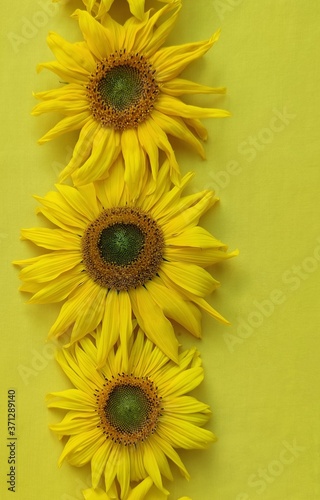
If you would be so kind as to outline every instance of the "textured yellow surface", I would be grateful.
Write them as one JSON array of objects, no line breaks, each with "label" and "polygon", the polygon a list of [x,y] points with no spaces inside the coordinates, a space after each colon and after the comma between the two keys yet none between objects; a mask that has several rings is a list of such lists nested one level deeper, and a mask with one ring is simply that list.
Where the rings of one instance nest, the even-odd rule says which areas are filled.
[{"label": "textured yellow surface", "polygon": [[[196,343],[203,356],[206,378],[196,395],[210,404],[215,412],[209,426],[220,438],[209,450],[181,453],[193,479],[188,483],[176,474],[174,483],[169,485],[173,500],[184,494],[195,500],[311,500],[320,498],[319,420],[320,350],[320,234],[319,157],[320,103],[319,82],[320,2],[300,0],[185,0],[177,26],[170,38],[170,43],[181,43],[206,38],[221,25],[221,40],[208,54],[185,72],[185,76],[208,85],[228,85],[227,97],[197,96],[192,102],[228,108],[233,114],[231,119],[207,121],[209,139],[206,145],[207,162],[176,142],[176,150],[183,172],[193,169],[197,173],[191,189],[216,188],[222,202],[203,218],[203,224],[233,249],[239,246],[240,256],[215,268],[213,272],[223,285],[210,299],[212,304],[232,321],[232,326],[224,327],[205,316],[203,320],[203,341]],[[17,273],[10,263],[14,259],[35,255],[36,250],[19,240],[19,228],[38,225],[32,194],[43,195],[50,190],[70,154],[76,136],[72,134],[41,147],[35,142],[57,119],[52,116],[33,118],[29,114],[34,102],[32,91],[48,89],[56,85],[56,76],[44,73],[37,76],[34,68],[38,62],[52,59],[45,42],[47,31],[54,30],[71,39],[77,40],[77,29],[68,16],[78,4],[75,0],[52,6],[48,0],[3,3],[1,15],[1,216],[0,237],[1,259],[1,339],[0,486],[1,498],[71,500],[81,499],[81,489],[89,486],[89,468],[75,469],[66,464],[59,470],[56,464],[63,445],[47,430],[47,423],[58,420],[59,415],[46,409],[44,399],[46,392],[68,388],[68,383],[53,360],[54,345],[44,343],[47,332],[58,311],[58,306],[26,306],[26,297],[19,294]],[[7,490],[8,456],[6,391],[16,389],[16,494]],[[182,336],[181,341],[185,347],[194,343],[190,337]]]}]

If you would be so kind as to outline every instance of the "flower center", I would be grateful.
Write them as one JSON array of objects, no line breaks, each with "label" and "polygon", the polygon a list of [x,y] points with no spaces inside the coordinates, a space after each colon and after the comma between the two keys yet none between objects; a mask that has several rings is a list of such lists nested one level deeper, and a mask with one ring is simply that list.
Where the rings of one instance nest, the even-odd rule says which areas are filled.
[{"label": "flower center", "polygon": [[154,102],[159,92],[159,88],[154,77],[155,72],[144,56],[136,53],[128,53],[124,50],[120,50],[101,60],[97,65],[95,72],[90,75],[89,82],[87,86],[87,97],[88,97],[92,114],[96,120],[106,127],[112,127],[118,130],[122,130],[135,127],[140,123],[146,119],[153,107]]},{"label": "flower center", "polygon": [[148,414],[148,399],[145,393],[140,387],[129,385],[119,385],[113,389],[113,390],[110,394],[104,410],[107,419],[113,427],[115,427],[119,432],[126,433],[131,433],[141,429],[146,421]]},{"label": "flower center", "polygon": [[90,277],[101,286],[109,289],[122,290],[128,290],[144,284],[155,276],[161,264],[163,257],[164,240],[162,231],[155,220],[138,208],[132,207],[115,207],[103,211],[86,229],[82,238],[82,248],[83,262]]},{"label": "flower center", "polygon": [[145,238],[143,233],[138,226],[131,224],[127,224],[117,223],[102,230],[98,244],[101,256],[105,261],[119,265],[129,265],[131,262],[136,261],[143,247]]},{"label": "flower center", "polygon": [[109,70],[103,78],[99,81],[98,88],[100,93],[106,104],[111,106],[117,110],[120,111],[128,107],[132,104],[138,101],[141,96],[142,88],[139,71],[134,67],[127,65],[117,66]]},{"label": "flower center", "polygon": [[136,377],[123,373],[105,382],[102,391],[97,391],[96,397],[97,403],[97,412],[100,418],[100,426],[107,437],[120,444],[131,445],[144,440],[155,431],[159,417],[161,413],[161,398],[158,396],[156,387],[152,381],[146,377]]}]

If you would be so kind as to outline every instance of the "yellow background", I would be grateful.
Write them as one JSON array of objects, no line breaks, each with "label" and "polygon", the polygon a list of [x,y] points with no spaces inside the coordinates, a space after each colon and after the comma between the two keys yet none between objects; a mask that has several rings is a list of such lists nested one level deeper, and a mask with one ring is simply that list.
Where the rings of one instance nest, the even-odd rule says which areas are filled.
[{"label": "yellow background", "polygon": [[[208,54],[185,72],[185,76],[209,85],[228,85],[227,97],[204,96],[193,98],[192,103],[228,108],[233,114],[231,119],[207,121],[209,139],[206,145],[207,161],[201,161],[194,152],[175,142],[176,150],[183,172],[197,171],[191,189],[216,188],[221,202],[203,218],[203,224],[233,249],[239,246],[240,256],[213,269],[214,275],[223,285],[209,301],[233,323],[226,328],[203,316],[203,341],[196,343],[202,353],[206,378],[196,395],[212,405],[214,414],[209,426],[220,438],[209,450],[181,453],[192,477],[190,483],[177,476],[170,488],[174,500],[184,493],[194,500],[311,500],[320,498],[319,459],[320,306],[320,198],[319,194],[320,68],[319,61],[320,3],[314,0],[184,0],[184,6],[169,43],[182,43],[206,38],[221,25],[221,40]],[[80,490],[89,484],[89,468],[77,469],[64,464],[59,471],[56,462],[63,446],[47,429],[48,423],[58,419],[58,414],[45,408],[45,393],[66,388],[68,383],[53,359],[54,346],[45,343],[46,334],[58,311],[58,306],[25,305],[27,297],[19,294],[17,272],[10,264],[11,260],[36,255],[37,250],[19,240],[19,228],[40,225],[34,213],[33,194],[43,195],[51,189],[72,150],[76,136],[72,134],[41,147],[35,142],[56,120],[55,116],[30,117],[34,102],[32,92],[56,87],[56,76],[49,74],[36,75],[35,64],[52,58],[44,40],[48,31],[54,30],[71,39],[78,39],[77,29],[68,16],[78,4],[73,0],[49,10],[49,1],[2,2],[1,20],[1,216],[0,237],[1,259],[1,343],[0,486],[1,498],[71,500],[82,499]],[[9,388],[15,388],[17,395],[17,491],[14,495],[6,490],[5,475],[8,471],[6,441],[6,395]],[[180,340],[185,347],[195,342],[184,335]]]}]

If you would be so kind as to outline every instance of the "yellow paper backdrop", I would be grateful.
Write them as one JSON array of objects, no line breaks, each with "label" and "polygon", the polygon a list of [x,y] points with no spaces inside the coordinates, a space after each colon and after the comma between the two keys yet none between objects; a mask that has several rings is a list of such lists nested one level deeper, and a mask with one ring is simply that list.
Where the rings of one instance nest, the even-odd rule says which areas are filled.
[{"label": "yellow paper backdrop", "polygon": [[[218,442],[208,450],[180,453],[192,476],[188,484],[175,470],[175,481],[168,485],[173,500],[187,494],[194,500],[311,500],[320,498],[319,422],[320,356],[320,202],[319,187],[320,75],[319,54],[320,32],[320,2],[300,0],[184,0],[183,10],[169,42],[175,44],[207,38],[219,27],[223,28],[220,41],[208,54],[185,72],[184,76],[209,85],[228,85],[227,97],[204,96],[193,98],[192,103],[228,108],[233,114],[231,119],[206,121],[210,137],[206,145],[207,162],[176,142],[176,151],[183,173],[191,169],[197,172],[191,189],[215,188],[221,202],[204,217],[203,224],[233,249],[239,247],[241,256],[213,268],[213,274],[223,284],[209,301],[233,323],[230,327],[221,326],[208,317],[203,317],[203,341],[195,343],[202,353],[206,377],[196,395],[210,404],[214,412],[209,426],[218,436]],[[82,498],[81,490],[90,484],[89,468],[77,469],[65,464],[59,470],[56,464],[63,445],[48,430],[47,423],[59,420],[59,413],[46,410],[44,399],[46,392],[65,389],[69,384],[53,359],[54,345],[45,343],[46,334],[58,311],[58,306],[26,305],[27,297],[19,294],[17,272],[11,265],[11,260],[36,255],[37,250],[19,240],[19,228],[38,226],[32,194],[43,195],[52,188],[73,147],[76,136],[71,134],[41,147],[35,142],[56,120],[55,116],[30,117],[34,102],[32,92],[56,87],[57,78],[49,73],[35,74],[36,63],[52,59],[45,42],[47,31],[54,30],[75,41],[78,37],[76,24],[67,17],[81,3],[74,0],[52,5],[49,0],[26,0],[22,2],[1,2],[1,216],[0,237],[1,259],[1,337],[0,490],[2,499],[74,500]],[[16,494],[7,490],[8,457],[7,422],[7,390],[16,389],[17,424],[16,459]],[[183,346],[195,344],[192,338],[180,336]]]}]

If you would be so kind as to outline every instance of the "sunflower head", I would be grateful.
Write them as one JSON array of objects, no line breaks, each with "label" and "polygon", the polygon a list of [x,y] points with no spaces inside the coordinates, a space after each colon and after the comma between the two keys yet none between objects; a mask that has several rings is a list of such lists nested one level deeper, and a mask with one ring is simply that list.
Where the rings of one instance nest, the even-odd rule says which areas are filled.
[{"label": "sunflower head", "polygon": [[112,349],[102,368],[97,368],[98,352],[94,341],[87,337],[68,349],[64,349],[58,353],[58,362],[76,388],[48,395],[48,407],[69,410],[62,422],[50,426],[55,433],[68,438],[60,458],[60,463],[65,459],[77,467],[91,461],[93,489],[98,487],[104,475],[106,493],[112,488],[120,487],[119,498],[127,498],[132,481],[139,482],[150,478],[149,489],[153,483],[163,494],[168,495],[162,484],[162,474],[168,479],[172,479],[168,458],[176,464],[185,478],[190,477],[175,448],[204,448],[215,439],[213,433],[203,428],[210,415],[210,408],[187,394],[199,385],[203,378],[200,355],[194,348],[179,353],[178,363],[174,363],[146,338],[141,329],[135,329],[125,347],[121,342]]},{"label": "sunflower head", "polygon": [[230,115],[226,111],[214,108],[204,108],[185,103],[180,99],[186,94],[211,94],[224,93],[226,89],[206,86],[179,77],[183,70],[193,61],[204,55],[220,36],[218,31],[208,40],[177,46],[161,47],[174,26],[181,6],[181,0],[164,1],[165,5],[158,9],[151,9],[145,13],[143,1],[129,0],[131,10],[139,8],[141,15],[129,18],[121,25],[108,12],[112,0],[103,0],[99,3],[87,0],[88,11],[77,9],[72,16],[77,19],[84,40],[77,43],[69,43],[56,33],[49,33],[48,45],[58,60],[38,65],[39,70],[45,68],[56,73],[60,79],[69,84],[48,92],[37,93],[36,97],[42,101],[33,110],[34,115],[55,110],[65,117],[38,141],[43,143],[66,132],[78,130],[79,136],[72,158],[61,174],[60,182],[71,176],[74,184],[79,186],[108,177],[110,170],[119,156],[123,156],[126,169],[125,181],[137,194],[137,187],[147,168],[151,169],[155,180],[158,174],[160,158],[164,155],[169,160],[171,180],[178,186],[181,177],[180,170],[170,138],[174,137],[188,144],[205,159],[205,154],[202,142],[208,136],[199,119],[213,117],[224,117]]},{"label": "sunflower head", "polygon": [[205,311],[221,322],[227,321],[206,302],[206,298],[219,284],[205,268],[237,254],[237,252],[228,253],[226,246],[198,224],[199,219],[216,201],[213,192],[207,190],[184,196],[183,191],[192,178],[191,172],[183,177],[179,188],[170,182],[168,161],[159,170],[158,182],[154,182],[150,173],[142,179],[138,196],[133,195],[124,178],[124,164],[118,161],[113,167],[107,180],[89,184],[79,188],[59,184],[56,191],[50,192],[43,198],[37,197],[40,204],[38,211],[54,224],[54,228],[34,228],[22,230],[22,238],[30,240],[38,246],[46,248],[47,252],[33,258],[14,262],[21,267],[22,290],[33,294],[29,302],[38,303],[63,302],[59,315],[49,333],[49,337],[58,337],[71,330],[71,343],[79,340],[101,325],[101,334],[98,340],[99,352],[99,366],[103,363],[110,350],[120,337],[124,345],[130,336],[132,321],[136,320],[148,337],[171,359],[178,361],[178,342],[173,324],[178,324],[197,338],[201,338],[201,310]]}]

